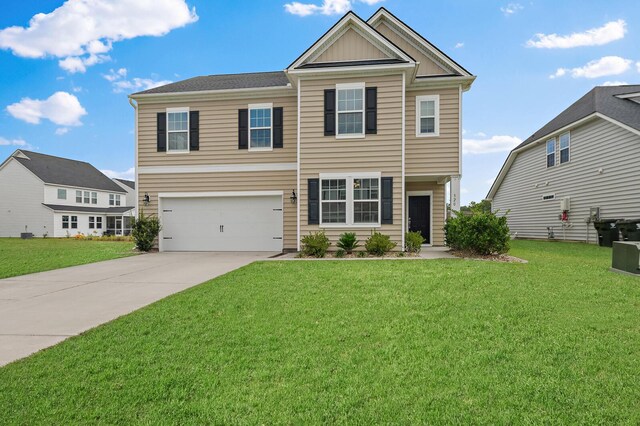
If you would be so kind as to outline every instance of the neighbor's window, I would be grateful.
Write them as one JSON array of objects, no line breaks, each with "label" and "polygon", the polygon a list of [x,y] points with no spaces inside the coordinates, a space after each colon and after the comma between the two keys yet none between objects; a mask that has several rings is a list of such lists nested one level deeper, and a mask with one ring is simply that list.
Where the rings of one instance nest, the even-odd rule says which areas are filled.
[{"label": "neighbor's window", "polygon": [[85,204],[89,204],[90,202],[90,192],[88,191],[84,191],[84,202]]},{"label": "neighbor's window", "polygon": [[91,192],[91,204],[97,204],[97,192]]},{"label": "neighbor's window", "polygon": [[112,206],[119,206],[121,205],[120,200],[120,195],[118,194],[109,194],[109,205]]},{"label": "neighbor's window", "polygon": [[380,208],[380,177],[351,175],[351,176],[321,177],[321,224],[362,225],[362,224],[379,226]]},{"label": "neighbor's window", "polygon": [[346,179],[327,179],[322,180],[321,191],[321,223],[346,223],[346,206],[347,202]]},{"label": "neighbor's window", "polygon": [[73,229],[77,229],[78,225],[77,216],[71,216],[71,228]]},{"label": "neighbor's window", "polygon": [[339,85],[336,86],[337,94],[337,136],[359,136],[364,135],[364,84],[355,84]]},{"label": "neighbor's window", "polygon": [[249,149],[272,149],[272,104],[256,104],[254,105],[249,105]]},{"label": "neighbor's window", "polygon": [[61,188],[57,189],[57,199],[66,200],[67,198],[67,190],[65,189],[59,189]]},{"label": "neighbor's window", "polygon": [[102,229],[102,217],[96,217],[96,229]]},{"label": "neighbor's window", "polygon": [[83,198],[82,195],[82,191],[78,190],[76,190],[76,203],[82,203]]},{"label": "neighbor's window", "polygon": [[95,227],[95,217],[91,216],[90,215],[88,219],[89,221],[89,229],[94,229]]},{"label": "neighbor's window", "polygon": [[560,163],[562,164],[570,161],[570,133],[568,132],[563,134],[559,136],[560,152]]},{"label": "neighbor's window", "polygon": [[379,215],[379,179],[375,178],[369,178],[365,179],[353,179],[353,223],[377,223]]},{"label": "neighbor's window", "polygon": [[189,152],[189,114],[188,110],[167,110],[167,133],[168,131],[167,140],[167,152]]},{"label": "neighbor's window", "polygon": [[69,229],[69,216],[65,215],[63,215],[62,218],[62,229]]},{"label": "neighbor's window", "polygon": [[416,136],[438,136],[439,132],[439,95],[429,95],[425,96],[416,96]]},{"label": "neighbor's window", "polygon": [[555,138],[548,140],[546,144],[546,148],[547,168],[551,167],[555,165],[555,153],[556,143]]}]

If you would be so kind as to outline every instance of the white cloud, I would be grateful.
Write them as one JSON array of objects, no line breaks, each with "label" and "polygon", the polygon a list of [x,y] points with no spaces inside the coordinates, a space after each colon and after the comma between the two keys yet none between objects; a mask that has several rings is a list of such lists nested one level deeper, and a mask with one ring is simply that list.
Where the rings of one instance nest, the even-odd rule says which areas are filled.
[{"label": "white cloud", "polygon": [[602,83],[602,86],[613,86],[628,85],[628,83],[624,81],[605,81],[606,82]]},{"label": "white cloud", "polygon": [[497,135],[490,138],[480,139],[463,139],[463,154],[481,154],[503,152],[511,150],[523,141],[519,138],[514,136]]},{"label": "white cloud", "polygon": [[640,73],[640,61],[636,63],[636,67],[638,72]]},{"label": "white cloud", "polygon": [[549,49],[558,48],[571,48],[583,46],[597,46],[602,45],[624,38],[626,31],[626,22],[621,19],[616,21],[612,21],[607,23],[601,27],[590,29],[586,31],[563,36],[552,34],[547,35],[540,33],[536,34],[533,39],[527,41],[526,46],[536,48],[545,48]]},{"label": "white cloud", "polygon": [[111,50],[114,42],[130,39],[141,36],[162,36],[175,29],[197,21],[198,17],[194,7],[190,9],[184,0],[69,0],[50,13],[39,13],[33,16],[26,27],[14,26],[0,30],[0,49],[6,49],[21,57],[36,58],[54,57],[60,58],[59,65],[69,72],[85,72],[87,67],[109,59],[105,54]]},{"label": "white cloud", "polygon": [[458,49],[464,47],[464,43],[463,42],[459,42],[455,44],[455,48]]},{"label": "white cloud", "polygon": [[554,74],[550,76],[551,79],[564,76],[569,72],[573,78],[597,78],[607,76],[618,75],[628,71],[634,61],[617,56],[606,56],[597,60],[591,61],[584,66],[570,69],[564,68],[559,68]]},{"label": "white cloud", "polygon": [[135,169],[132,167],[128,169],[128,170],[120,172],[107,169],[101,170],[100,171],[104,174],[110,178],[115,178],[129,180],[134,180],[135,178]]},{"label": "white cloud", "polygon": [[59,136],[60,136],[64,135],[69,132],[69,128],[63,127],[55,129],[55,134]]},{"label": "white cloud", "polygon": [[22,148],[29,149],[31,148],[31,145],[26,142],[25,140],[21,139],[8,139],[1,137],[0,138],[0,146],[14,146]]},{"label": "white cloud", "polygon": [[517,3],[510,3],[505,6],[500,8],[500,10],[505,16],[509,16],[514,14],[523,9],[524,8],[521,4]]},{"label": "white cloud", "polygon": [[384,0],[323,0],[322,4],[320,5],[308,3],[302,3],[295,1],[284,5],[285,11],[291,14],[297,15],[302,17],[317,14],[330,15],[343,14],[352,9],[353,3],[358,2],[364,3],[368,5],[374,5],[383,1]]},{"label": "white cloud", "polygon": [[16,118],[32,124],[39,124],[42,119],[47,119],[56,124],[62,126],[78,126],[82,125],[80,118],[88,113],[82,106],[77,97],[69,93],[60,91],[55,93],[45,100],[41,100],[28,98],[23,98],[19,102],[9,105],[6,109],[9,114]]},{"label": "white cloud", "polygon": [[146,90],[171,83],[173,81],[165,80],[157,80],[146,78],[133,78],[129,80],[125,79],[128,73],[127,68],[121,68],[117,70],[111,69],[109,73],[102,76],[107,80],[112,83],[114,93],[119,93],[127,91],[137,91]]}]

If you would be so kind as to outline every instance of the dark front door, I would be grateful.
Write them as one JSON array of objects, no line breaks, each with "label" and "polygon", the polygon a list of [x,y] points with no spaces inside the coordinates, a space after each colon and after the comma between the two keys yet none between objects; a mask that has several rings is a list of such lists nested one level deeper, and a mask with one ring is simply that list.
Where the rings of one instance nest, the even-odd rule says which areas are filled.
[{"label": "dark front door", "polygon": [[409,231],[413,232],[415,231],[419,231],[425,239],[425,244],[431,244],[431,227],[430,218],[431,214],[430,197],[428,194],[423,196],[409,196],[408,208],[409,220]]}]

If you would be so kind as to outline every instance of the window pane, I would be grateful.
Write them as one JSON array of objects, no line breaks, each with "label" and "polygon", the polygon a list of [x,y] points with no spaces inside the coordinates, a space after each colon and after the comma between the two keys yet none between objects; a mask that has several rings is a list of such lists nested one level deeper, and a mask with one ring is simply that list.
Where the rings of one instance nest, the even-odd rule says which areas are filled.
[{"label": "window pane", "polygon": [[363,113],[358,112],[356,113],[338,113],[338,134],[363,134]]},{"label": "window pane", "polygon": [[176,113],[168,113],[168,131],[184,131],[188,130],[188,112],[178,112]]},{"label": "window pane", "polygon": [[323,200],[346,200],[346,179],[331,179],[329,180],[322,180],[322,191],[321,195]]},{"label": "window pane", "polygon": [[421,105],[421,111],[420,116],[423,117],[434,117],[435,115],[435,101],[431,100],[427,101],[422,101],[420,107]]},{"label": "window pane", "polygon": [[60,199],[65,199],[67,198],[67,194],[66,189],[58,189],[57,192],[57,198]]},{"label": "window pane", "polygon": [[271,108],[265,108],[263,109],[250,109],[250,128],[263,127],[271,127]]},{"label": "window pane", "polygon": [[346,223],[346,202],[326,202],[322,204],[322,223]]},{"label": "window pane", "polygon": [[372,179],[354,179],[354,200],[377,200],[379,192],[378,187],[379,183],[377,178]]},{"label": "window pane", "polygon": [[178,132],[174,133],[169,133],[169,138],[168,151],[184,151],[188,150],[187,139],[189,138],[187,137],[188,133],[186,132]]},{"label": "window pane", "polygon": [[565,163],[569,161],[569,148],[567,148],[560,151],[560,163]]},{"label": "window pane", "polygon": [[90,202],[90,195],[89,191],[85,191],[84,194],[84,203],[89,204]]},{"label": "window pane", "polygon": [[76,191],[76,203],[82,203],[82,191]]},{"label": "window pane", "polygon": [[555,154],[551,154],[547,155],[547,167],[551,167],[555,165]]},{"label": "window pane", "polygon": [[555,152],[555,139],[547,141],[547,154],[550,154]]},{"label": "window pane", "polygon": [[378,223],[378,202],[363,202],[359,201],[354,203],[354,223]]},{"label": "window pane", "polygon": [[357,111],[363,109],[363,89],[346,89],[338,90],[338,111]]},{"label": "window pane", "polygon": [[420,132],[421,134],[430,133],[435,133],[435,118],[422,118],[420,119],[421,127]]},{"label": "window pane", "polygon": [[97,204],[97,192],[92,192],[91,195],[91,203],[93,204]]},{"label": "window pane", "polygon": [[568,133],[561,135],[559,139],[560,145],[560,149],[564,149],[569,147],[570,138]]},{"label": "window pane", "polygon": [[252,148],[267,148],[271,147],[271,129],[252,129],[250,133],[251,135],[250,140],[250,144]]}]

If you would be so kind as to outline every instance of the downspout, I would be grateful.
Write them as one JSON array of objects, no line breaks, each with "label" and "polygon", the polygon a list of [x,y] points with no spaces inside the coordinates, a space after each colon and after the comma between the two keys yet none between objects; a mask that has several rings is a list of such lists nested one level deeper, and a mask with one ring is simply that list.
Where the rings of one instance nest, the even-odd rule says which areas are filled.
[{"label": "downspout", "polygon": [[297,82],[297,189],[298,199],[296,204],[297,212],[297,241],[296,245],[297,251],[300,251],[301,229],[300,206],[301,199],[300,184],[300,177],[301,173],[300,166],[300,161],[301,153],[300,155],[301,143],[301,131],[300,127],[301,115],[301,107],[300,103],[301,97],[301,79],[299,78]]},{"label": "downspout", "polygon": [[139,207],[139,190],[138,167],[138,104],[129,95],[128,100],[130,104],[134,109],[135,112],[134,117],[134,173],[135,187],[134,191],[135,195],[135,200],[136,214],[139,215],[141,211]]},{"label": "downspout", "polygon": [[406,119],[405,115],[406,101],[406,75],[403,71],[402,76],[402,121],[401,128],[402,126],[401,143],[401,214],[401,250],[404,251],[405,247],[405,200],[406,196],[405,191],[405,123]]}]

